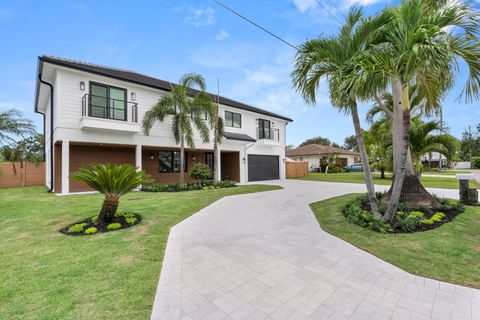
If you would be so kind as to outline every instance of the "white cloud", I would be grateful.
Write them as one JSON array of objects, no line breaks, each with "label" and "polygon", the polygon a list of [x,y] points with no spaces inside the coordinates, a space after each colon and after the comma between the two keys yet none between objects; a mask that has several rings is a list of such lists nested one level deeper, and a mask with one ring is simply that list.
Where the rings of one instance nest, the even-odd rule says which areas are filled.
[{"label": "white cloud", "polygon": [[346,0],[344,3],[343,7],[350,7],[358,4],[364,6],[372,5],[381,2],[385,1],[383,0]]},{"label": "white cloud", "polygon": [[217,33],[215,37],[217,41],[221,41],[228,38],[230,36],[228,32],[222,29],[223,30],[221,30]]},{"label": "white cloud", "polygon": [[317,0],[293,0],[293,2],[298,9],[300,11],[303,13],[309,10],[316,8],[318,5]]},{"label": "white cloud", "polygon": [[191,11],[191,15],[185,18],[184,22],[193,26],[198,27],[205,26],[209,26],[215,24],[216,19],[215,18],[215,12],[212,7],[208,7],[204,8],[190,8],[189,10]]}]

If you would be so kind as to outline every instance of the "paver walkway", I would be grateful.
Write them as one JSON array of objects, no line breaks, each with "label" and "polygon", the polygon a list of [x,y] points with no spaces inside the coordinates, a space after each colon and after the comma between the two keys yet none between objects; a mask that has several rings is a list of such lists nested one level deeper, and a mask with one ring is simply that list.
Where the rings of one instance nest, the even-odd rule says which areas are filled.
[{"label": "paver walkway", "polygon": [[[172,228],[169,238],[152,315],[154,320],[239,319],[268,319],[272,320],[289,319],[397,319],[401,320],[416,319],[480,319],[480,291],[412,275],[321,230],[308,204],[312,202],[347,193],[364,191],[364,185],[290,180],[274,183],[283,185],[284,190],[227,197],[220,200]],[[457,198],[457,190],[436,189],[435,194]]]}]

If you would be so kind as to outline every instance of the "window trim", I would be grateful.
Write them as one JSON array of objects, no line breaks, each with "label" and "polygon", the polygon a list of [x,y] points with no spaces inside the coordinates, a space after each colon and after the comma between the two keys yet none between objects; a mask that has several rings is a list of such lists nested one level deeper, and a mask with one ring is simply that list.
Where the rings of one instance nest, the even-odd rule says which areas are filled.
[{"label": "window trim", "polygon": [[[224,116],[224,120],[225,126],[235,128],[242,128],[242,114],[233,112],[228,110],[225,110]],[[234,125],[234,115],[238,115],[240,119],[240,125],[238,127]],[[226,118],[226,116],[227,112],[232,114],[232,121],[231,125],[228,124]]]},{"label": "window trim", "polygon": [[[89,81],[89,91],[88,112],[88,116],[103,119],[113,120],[120,121],[127,121],[128,119],[127,101],[128,93],[127,89],[98,82],[93,81]],[[93,116],[92,113],[92,105],[91,101],[92,95],[92,85],[100,86],[101,87],[105,87],[107,90],[107,104],[106,109],[107,117],[103,117]],[[110,117],[110,102],[111,104],[110,89],[115,89],[120,90],[124,92],[124,119],[117,119]]]},{"label": "window trim", "polygon": [[[157,153],[158,166],[158,171],[160,174],[173,173],[180,173],[180,170],[176,171],[174,170],[175,152],[178,152],[180,155],[180,151],[174,150],[158,150]],[[162,166],[160,164],[161,159],[160,158],[160,153],[162,152],[169,152],[171,156],[171,171],[161,171]],[[188,173],[188,152],[184,151],[184,173]]]}]

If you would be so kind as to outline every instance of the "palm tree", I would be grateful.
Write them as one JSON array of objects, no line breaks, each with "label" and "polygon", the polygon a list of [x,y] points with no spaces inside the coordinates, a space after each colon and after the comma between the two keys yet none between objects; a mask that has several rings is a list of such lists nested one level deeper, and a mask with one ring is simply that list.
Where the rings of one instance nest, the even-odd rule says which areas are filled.
[{"label": "palm tree", "polygon": [[[410,130],[411,104],[409,92],[412,86],[429,102],[437,100],[440,95],[452,86],[453,81],[445,83],[442,78],[446,76],[453,79],[452,75],[459,60],[463,60],[469,68],[469,77],[462,95],[469,101],[479,98],[480,66],[480,54],[478,37],[478,14],[469,2],[441,0],[402,0],[401,5],[393,11],[393,18],[384,32],[383,37],[376,45],[363,52],[360,58],[350,67],[350,71],[354,70],[348,81],[357,82],[354,86],[364,98],[374,96],[389,83],[392,89],[393,105],[393,137],[395,168],[395,178],[391,188],[387,211],[382,218],[386,221],[392,221],[405,183],[411,194],[421,186],[417,176],[406,174],[406,165],[408,157]],[[453,34],[448,31],[452,27],[456,29]],[[433,196],[430,203],[435,204]]]},{"label": "palm tree", "polygon": [[219,114],[219,106],[218,95],[217,97],[216,105],[215,103],[210,109],[210,114],[208,115],[209,119],[210,128],[213,133],[213,153],[214,165],[213,179],[215,183],[219,181],[220,177],[218,176],[218,172],[219,164],[220,160],[218,156],[218,146],[222,141],[224,130],[224,123],[223,119]]},{"label": "palm tree", "polygon": [[[411,120],[410,135],[410,145],[413,162],[417,165],[421,163],[421,157],[426,154],[436,152],[446,157],[448,161],[454,160],[460,148],[460,142],[453,136],[447,133],[446,132],[446,128],[438,121],[433,121],[435,120],[424,122],[418,117]],[[437,134],[434,132],[440,132]]]},{"label": "palm tree", "polygon": [[[187,73],[181,77],[178,85],[172,85],[171,92],[161,98],[150,110],[145,113],[143,120],[143,128],[145,135],[149,135],[151,129],[153,125],[157,120],[163,122],[166,116],[172,116],[172,130],[177,144],[180,144],[180,167],[179,169],[180,175],[179,181],[182,185],[185,181],[184,173],[185,161],[184,153],[185,143],[191,148],[195,148],[194,137],[194,127],[197,129],[203,142],[206,143],[209,141],[209,129],[203,116],[207,115],[211,112],[212,104],[210,95],[206,91],[206,86],[204,78],[200,75],[195,73]],[[201,89],[197,92],[195,88]]]},{"label": "palm tree", "polygon": [[132,191],[141,185],[150,182],[149,176],[143,171],[139,171],[133,166],[129,164],[114,165],[108,164],[100,164],[94,163],[86,167],[80,169],[72,174],[72,178],[85,183],[93,189],[101,193],[105,196],[101,210],[98,217],[98,221],[105,224],[111,222],[117,210],[119,204],[119,200],[121,196]]},{"label": "palm tree", "polygon": [[330,93],[330,99],[333,105],[342,111],[351,114],[355,130],[355,134],[360,151],[367,189],[371,205],[372,211],[378,214],[378,206],[368,158],[358,115],[356,92],[351,90],[341,90],[343,79],[343,69],[351,60],[355,60],[360,52],[376,37],[377,33],[390,19],[390,14],[386,12],[373,18],[364,19],[361,9],[353,7],[348,14],[345,25],[341,29],[338,35],[334,37],[321,37],[305,42],[296,54],[294,70],[292,74],[293,84],[296,90],[300,92],[307,103],[315,104],[317,91],[322,79],[327,79]]},{"label": "palm tree", "polygon": [[31,135],[35,134],[35,126],[31,120],[22,118],[22,114],[19,110],[15,109],[12,109],[0,112],[0,144],[9,144],[15,142],[11,135],[16,136],[20,136],[24,137],[27,135]]}]

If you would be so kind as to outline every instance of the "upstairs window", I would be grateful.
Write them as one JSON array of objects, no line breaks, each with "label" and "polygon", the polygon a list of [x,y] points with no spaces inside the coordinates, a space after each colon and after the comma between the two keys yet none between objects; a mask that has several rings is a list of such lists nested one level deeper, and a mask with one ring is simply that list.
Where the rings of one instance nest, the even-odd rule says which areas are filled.
[{"label": "upstairs window", "polygon": [[241,114],[235,113],[229,111],[225,111],[225,126],[237,128],[241,128]]},{"label": "upstairs window", "polygon": [[271,139],[271,122],[268,120],[262,119],[258,119],[258,138],[261,139]]},{"label": "upstairs window", "polygon": [[91,82],[90,87],[89,116],[94,117],[127,121],[127,90],[125,89],[115,87]]}]

